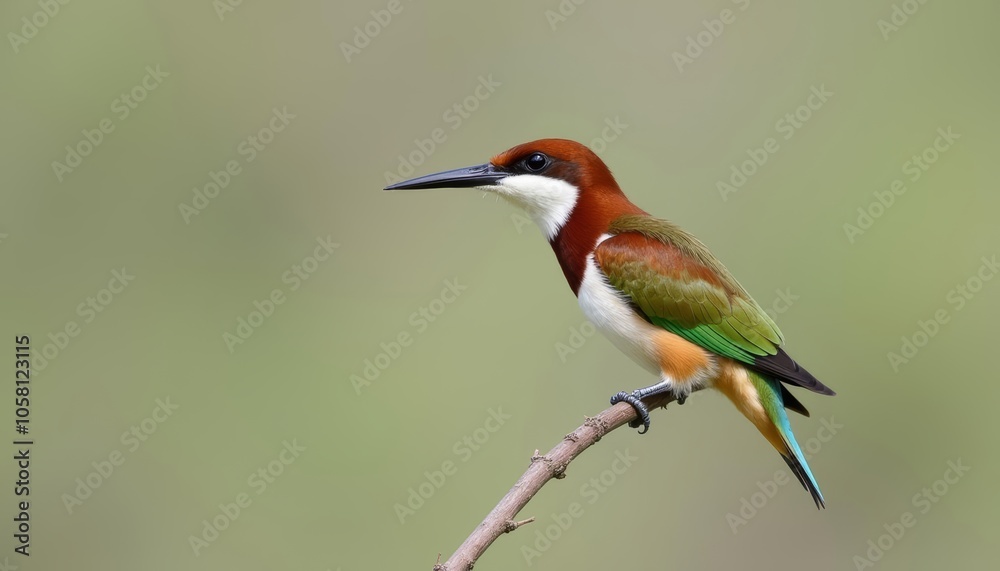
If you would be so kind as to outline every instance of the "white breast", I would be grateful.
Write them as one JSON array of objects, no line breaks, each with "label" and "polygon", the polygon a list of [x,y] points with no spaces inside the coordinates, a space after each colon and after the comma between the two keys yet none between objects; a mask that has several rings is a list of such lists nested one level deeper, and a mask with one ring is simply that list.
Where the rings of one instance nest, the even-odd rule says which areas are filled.
[{"label": "white breast", "polygon": [[618,291],[611,286],[590,254],[588,258],[582,282],[578,292],[578,302],[586,317],[619,349],[639,364],[657,376],[661,375],[657,352],[652,340],[660,330],[638,316]]}]

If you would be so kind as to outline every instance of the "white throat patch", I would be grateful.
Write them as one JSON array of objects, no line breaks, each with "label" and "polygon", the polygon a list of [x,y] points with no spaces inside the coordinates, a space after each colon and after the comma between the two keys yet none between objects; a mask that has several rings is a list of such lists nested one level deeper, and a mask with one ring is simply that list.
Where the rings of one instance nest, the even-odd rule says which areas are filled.
[{"label": "white throat patch", "polygon": [[509,176],[501,180],[497,185],[481,187],[482,189],[496,193],[524,210],[541,229],[548,240],[552,240],[566,223],[577,201],[579,192],[576,187],[562,180],[542,176],[525,174]]}]

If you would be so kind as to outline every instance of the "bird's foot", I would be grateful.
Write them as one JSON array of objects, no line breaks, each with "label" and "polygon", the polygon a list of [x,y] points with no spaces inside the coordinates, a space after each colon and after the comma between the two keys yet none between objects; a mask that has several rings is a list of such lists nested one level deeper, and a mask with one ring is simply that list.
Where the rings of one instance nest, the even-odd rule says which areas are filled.
[{"label": "bird's foot", "polygon": [[631,394],[623,391],[614,395],[610,400],[611,405],[621,402],[626,402],[633,407],[637,414],[637,418],[629,423],[629,427],[637,428],[641,425],[643,428],[639,430],[639,434],[643,434],[648,431],[650,424],[650,418],[648,409],[637,394],[640,391],[635,391]]},{"label": "bird's foot", "polygon": [[680,405],[686,404],[685,403],[687,399],[687,395],[685,394],[676,398],[676,402]]}]

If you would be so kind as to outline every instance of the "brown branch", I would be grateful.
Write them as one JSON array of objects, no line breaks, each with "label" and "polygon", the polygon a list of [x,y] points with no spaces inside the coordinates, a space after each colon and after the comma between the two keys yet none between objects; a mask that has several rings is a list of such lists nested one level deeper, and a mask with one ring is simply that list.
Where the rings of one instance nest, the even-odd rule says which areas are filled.
[{"label": "brown branch", "polygon": [[[637,418],[635,410],[626,403],[618,403],[594,417],[587,417],[585,423],[566,436],[544,456],[539,456],[537,450],[531,459],[531,463],[528,469],[472,533],[444,564],[438,563],[433,567],[433,571],[470,571],[478,559],[500,535],[514,531],[519,527],[533,521],[534,517],[521,521],[515,521],[515,517],[551,478],[562,479],[569,464],[584,451],[608,433]],[[671,393],[651,396],[643,401],[651,411],[655,408],[664,407],[675,400]]]}]

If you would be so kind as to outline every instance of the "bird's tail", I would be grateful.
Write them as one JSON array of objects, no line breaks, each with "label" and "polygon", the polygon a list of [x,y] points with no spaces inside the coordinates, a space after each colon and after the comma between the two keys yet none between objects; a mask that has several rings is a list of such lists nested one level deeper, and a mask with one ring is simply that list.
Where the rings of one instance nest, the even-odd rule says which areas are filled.
[{"label": "bird's tail", "polygon": [[757,426],[778,450],[784,460],[803,486],[811,495],[818,508],[825,508],[825,500],[805,458],[794,436],[785,407],[781,383],[762,374],[748,370],[749,379],[756,389],[762,406],[772,426]]}]

